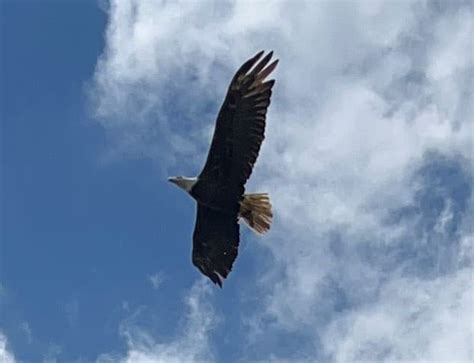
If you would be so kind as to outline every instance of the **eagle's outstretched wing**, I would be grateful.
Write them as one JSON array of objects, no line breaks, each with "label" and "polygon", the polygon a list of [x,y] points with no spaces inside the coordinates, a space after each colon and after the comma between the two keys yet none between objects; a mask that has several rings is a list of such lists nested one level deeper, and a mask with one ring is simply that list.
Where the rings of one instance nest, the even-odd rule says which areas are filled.
[{"label": "eagle's outstretched wing", "polygon": [[[194,265],[220,287],[228,275],[237,256],[239,241],[239,227],[238,222],[239,202],[243,195],[246,182],[250,176],[264,138],[266,115],[270,101],[274,80],[265,80],[276,67],[278,60],[271,62],[273,51],[262,58],[263,50],[244,63],[233,77],[217,118],[214,134],[206,162],[191,193],[198,201],[196,223],[193,239],[193,247],[192,260]],[[200,199],[207,205],[199,204]]]},{"label": "eagle's outstretched wing", "polygon": [[278,59],[267,66],[274,52],[270,52],[262,60],[263,50],[243,64],[233,77],[223,104],[218,115],[212,141],[206,163],[199,177],[199,183],[205,184],[210,183],[216,187],[226,190],[226,195],[235,198],[240,198],[244,191],[244,185],[250,176],[264,138],[266,115],[270,101],[274,80],[265,80],[277,65]]},{"label": "eagle's outstretched wing", "polygon": [[193,239],[192,263],[204,274],[221,287],[223,280],[227,277],[238,254],[239,236],[239,227],[237,213],[225,213],[211,209],[198,203],[197,210],[196,222]]}]

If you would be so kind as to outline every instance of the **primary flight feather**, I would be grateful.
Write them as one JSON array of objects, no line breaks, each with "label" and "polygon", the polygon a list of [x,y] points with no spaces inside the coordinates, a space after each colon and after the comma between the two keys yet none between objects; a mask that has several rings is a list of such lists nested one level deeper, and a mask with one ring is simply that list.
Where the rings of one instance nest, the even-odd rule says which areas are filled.
[{"label": "primary flight feather", "polygon": [[189,193],[197,201],[197,213],[193,241],[192,262],[200,271],[220,287],[231,270],[238,253],[239,239],[239,219],[243,219],[251,229],[260,234],[267,232],[271,226],[272,212],[268,194],[264,193],[245,194],[245,185],[251,174],[264,138],[266,117],[275,81],[266,79],[278,64],[278,59],[270,63],[273,51],[261,58],[265,52],[261,51],[242,65],[235,74],[230,84],[217,118],[213,138],[205,165],[198,177],[170,177],[169,180]]}]

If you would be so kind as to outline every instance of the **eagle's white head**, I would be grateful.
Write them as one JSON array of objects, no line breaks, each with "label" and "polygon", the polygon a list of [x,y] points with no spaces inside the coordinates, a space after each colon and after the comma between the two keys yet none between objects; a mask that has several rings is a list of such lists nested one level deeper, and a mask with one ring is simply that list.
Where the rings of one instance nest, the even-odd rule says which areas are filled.
[{"label": "eagle's white head", "polygon": [[169,181],[175,184],[187,192],[190,192],[192,188],[196,183],[197,181],[197,177],[191,177],[178,176],[174,177],[169,177],[168,180]]}]

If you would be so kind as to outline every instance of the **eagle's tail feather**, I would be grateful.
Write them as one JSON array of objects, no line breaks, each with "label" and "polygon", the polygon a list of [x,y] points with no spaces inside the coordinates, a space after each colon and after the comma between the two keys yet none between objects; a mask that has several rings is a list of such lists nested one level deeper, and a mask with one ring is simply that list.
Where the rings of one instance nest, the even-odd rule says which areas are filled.
[{"label": "eagle's tail feather", "polygon": [[245,194],[240,204],[240,211],[239,215],[253,231],[259,234],[265,234],[270,228],[272,221],[273,214],[270,199],[267,193],[252,193],[250,194]]}]

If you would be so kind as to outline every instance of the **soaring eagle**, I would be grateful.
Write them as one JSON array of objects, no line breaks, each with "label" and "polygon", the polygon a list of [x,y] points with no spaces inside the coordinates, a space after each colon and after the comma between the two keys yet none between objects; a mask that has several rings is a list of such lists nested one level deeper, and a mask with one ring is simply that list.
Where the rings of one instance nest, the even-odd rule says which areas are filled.
[{"label": "soaring eagle", "polygon": [[193,240],[192,263],[208,278],[221,287],[224,280],[228,275],[237,256],[239,243],[239,219],[243,220],[255,233],[262,234],[270,229],[272,218],[271,204],[267,193],[245,194],[245,185],[250,176],[264,138],[266,115],[275,81],[266,79],[277,65],[278,59],[270,63],[273,51],[262,58],[264,52],[261,51],[242,65],[232,79],[217,118],[213,138],[205,165],[199,176],[190,178],[181,176],[168,178],[168,180],[188,192],[197,202],[197,213]]}]

